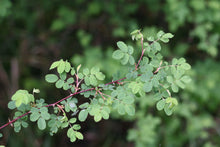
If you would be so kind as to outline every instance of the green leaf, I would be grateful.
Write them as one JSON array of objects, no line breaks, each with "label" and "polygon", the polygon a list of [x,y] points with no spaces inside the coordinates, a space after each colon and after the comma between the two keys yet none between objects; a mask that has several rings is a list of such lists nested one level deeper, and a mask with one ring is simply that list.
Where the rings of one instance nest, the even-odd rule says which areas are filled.
[{"label": "green leaf", "polygon": [[88,115],[88,111],[86,110],[81,110],[78,116],[78,118],[81,122],[85,121]]},{"label": "green leaf", "polygon": [[123,104],[119,104],[118,107],[118,113],[122,115],[126,114],[125,113],[125,109]]},{"label": "green leaf", "polygon": [[122,60],[121,59],[121,64],[125,65],[126,64],[128,63],[129,59],[129,55],[128,54],[124,54],[124,56]]},{"label": "green leaf", "polygon": [[58,79],[57,75],[53,74],[48,74],[45,76],[45,80],[49,83],[55,83]]},{"label": "green leaf", "polygon": [[[134,98],[130,96],[125,96],[127,97],[124,97],[122,101],[127,104],[131,104],[134,103]],[[136,91],[136,93],[137,93],[137,92]]]},{"label": "green leaf", "polygon": [[118,41],[117,44],[118,48],[122,51],[124,52],[128,52],[128,48],[126,44],[124,42],[120,41]]},{"label": "green leaf", "polygon": [[65,63],[65,72],[69,72],[71,68],[71,66],[69,62],[67,60]]},{"label": "green leaf", "polygon": [[160,38],[165,34],[163,31],[159,31],[157,34],[157,37]]},{"label": "green leaf", "polygon": [[78,139],[83,140],[83,136],[81,132],[75,132],[75,135]]},{"label": "green leaf", "polygon": [[132,46],[128,46],[128,54],[132,55],[134,50]]},{"label": "green leaf", "polygon": [[14,125],[14,130],[15,132],[19,132],[21,130],[21,126],[20,125],[16,127],[15,128],[15,124],[18,122],[15,122]]},{"label": "green leaf", "polygon": [[61,74],[63,71],[64,73],[65,68],[65,64],[66,65],[64,61],[61,61],[57,69],[57,72]]},{"label": "green leaf", "polygon": [[70,87],[68,83],[64,83],[63,88],[65,90],[71,89],[70,88]]},{"label": "green leaf", "polygon": [[179,91],[179,88],[173,83],[171,86],[172,91],[176,93]]},{"label": "green leaf", "polygon": [[163,100],[159,100],[161,101],[157,102],[156,106],[157,110],[159,110],[159,111],[163,109],[164,109],[164,108],[166,101],[162,99]]},{"label": "green leaf", "polygon": [[158,93],[154,94],[154,97],[153,97],[155,101],[157,101],[161,99],[162,98],[162,94]]},{"label": "green leaf", "polygon": [[95,66],[91,69],[91,74],[95,74],[99,72],[100,71],[99,67]]},{"label": "green leaf", "polygon": [[30,115],[30,119],[33,123],[34,122],[39,119],[40,115],[40,113],[33,113]]},{"label": "green leaf", "polygon": [[[3,136],[2,132],[1,134],[0,132],[0,138],[4,137]],[[2,147],[4,147],[3,144]],[[0,147],[1,147],[1,146],[0,145]]]},{"label": "green leaf", "polygon": [[69,122],[68,124],[68,122],[64,122],[61,124],[61,128],[65,128],[68,127]]},{"label": "green leaf", "polygon": [[12,110],[16,108],[15,101],[10,101],[8,104],[8,108]]},{"label": "green leaf", "polygon": [[140,30],[135,30],[131,32],[130,35],[134,35],[138,34]]},{"label": "green leaf", "polygon": [[109,119],[109,113],[104,110],[102,112],[101,110],[101,114],[103,118],[104,119]]},{"label": "green leaf", "polygon": [[162,50],[161,49],[161,47],[159,43],[158,42],[154,42],[152,45],[152,48],[158,51]]},{"label": "green leaf", "polygon": [[82,73],[78,73],[78,77],[79,79],[83,79],[84,75]]},{"label": "green leaf", "polygon": [[168,104],[168,108],[171,109],[179,104],[178,103],[178,102],[176,98],[172,98],[170,97],[166,99],[166,103]]},{"label": "green leaf", "polygon": [[61,61],[57,61],[53,62],[49,69],[50,70],[55,68],[59,66],[60,62]]},{"label": "green leaf", "polygon": [[69,137],[71,142],[72,142],[76,141],[75,132],[73,129],[74,128],[69,128],[67,132],[67,136]]},{"label": "green leaf", "polygon": [[147,48],[151,47],[150,46],[148,42],[144,42],[144,44],[143,45]]},{"label": "green leaf", "polygon": [[48,108],[46,107],[42,107],[39,109],[37,110],[40,110],[41,113],[48,112]]},{"label": "green leaf", "polygon": [[185,88],[185,84],[180,81],[181,80],[176,80],[176,82],[177,86],[178,86],[183,89]]},{"label": "green leaf", "polygon": [[180,79],[185,83],[187,83],[191,82],[191,78],[188,76],[184,76]]},{"label": "green leaf", "polygon": [[39,118],[37,122],[38,126],[38,127],[40,130],[44,130],[46,127],[46,123],[45,119],[41,118]]},{"label": "green leaf", "polygon": [[133,116],[135,113],[135,108],[131,105],[125,105],[125,111],[126,111],[128,115]]},{"label": "green leaf", "polygon": [[64,72],[60,74],[59,73],[60,77],[61,80],[66,80],[67,76],[68,75]]},{"label": "green leaf", "polygon": [[151,91],[153,86],[151,82],[146,82],[143,86],[143,90],[146,92],[150,92]]},{"label": "green leaf", "polygon": [[172,65],[177,65],[178,64],[178,60],[175,58],[173,58],[172,61]]},{"label": "green leaf", "polygon": [[105,79],[105,75],[101,72],[97,72],[95,75],[98,80],[104,80]]},{"label": "green leaf", "polygon": [[75,87],[74,86],[71,88],[71,92],[74,93],[75,93]]},{"label": "green leaf", "polygon": [[185,63],[181,64],[181,67],[186,70],[192,69],[191,68],[191,67],[188,63]]},{"label": "green leaf", "polygon": [[32,94],[29,94],[27,90],[20,90],[16,91],[16,92],[12,97],[11,99],[14,101],[15,101],[15,106],[18,107],[22,104],[29,104],[30,102],[34,102],[34,98]]},{"label": "green leaf", "polygon": [[159,67],[160,63],[160,61],[156,59],[154,59],[149,63],[154,67]]},{"label": "green leaf", "polygon": [[89,76],[89,70],[90,69],[87,68],[83,69],[83,74],[87,76],[88,74]]},{"label": "green leaf", "polygon": [[154,75],[151,81],[153,86],[154,87],[158,87],[160,83],[159,82],[159,77],[160,79],[159,75],[155,75],[155,77]]},{"label": "green leaf", "polygon": [[81,126],[78,124],[74,124],[72,128],[75,130],[77,130],[81,129]]},{"label": "green leaf", "polygon": [[147,73],[141,75],[141,81],[145,82],[149,82],[150,80],[153,76],[153,72],[149,71],[145,72]]},{"label": "green leaf", "polygon": [[151,36],[146,39],[149,41],[154,41],[154,37]]},{"label": "green leaf", "polygon": [[68,121],[73,124],[74,123],[75,123],[77,119],[76,118],[72,118]]},{"label": "green leaf", "polygon": [[60,80],[57,81],[55,85],[57,88],[62,88],[64,84],[64,81],[60,79]]},{"label": "green leaf", "polygon": [[169,42],[169,39],[167,38],[162,37],[160,40],[165,43]]},{"label": "green leaf", "polygon": [[134,57],[133,56],[129,56],[129,63],[132,65],[136,64],[135,63]]},{"label": "green leaf", "polygon": [[167,80],[169,83],[173,83],[173,81],[174,81],[172,76],[167,76]]},{"label": "green leaf", "polygon": [[89,78],[90,84],[94,86],[98,86],[96,85],[98,84],[96,79],[94,75],[91,75]]},{"label": "green leaf", "polygon": [[25,129],[26,128],[28,127],[28,123],[23,121],[22,120],[22,125]]},{"label": "green leaf", "polygon": [[46,112],[42,113],[41,112],[41,117],[46,120],[49,120],[50,118],[50,114]]},{"label": "green leaf", "polygon": [[181,58],[178,60],[178,64],[182,64],[186,62],[187,61],[183,58]]},{"label": "green leaf", "polygon": [[165,113],[169,116],[172,115],[173,112],[171,111],[173,110],[168,107],[169,104],[166,104],[164,108]]},{"label": "green leaf", "polygon": [[169,38],[173,38],[174,34],[173,36],[171,33],[167,33],[165,34],[159,39],[165,43],[169,42]]},{"label": "green leaf", "polygon": [[134,82],[131,82],[128,87],[132,89],[132,91],[134,94],[138,93],[139,89],[139,87],[138,83]]},{"label": "green leaf", "polygon": [[90,79],[87,75],[84,79],[86,85],[89,86],[90,84]]},{"label": "green leaf", "polygon": [[124,58],[122,57],[126,54],[124,53],[120,50],[117,50],[113,52],[112,56],[113,58],[118,60],[119,59]]},{"label": "green leaf", "polygon": [[167,33],[163,35],[163,38],[173,38],[174,36],[174,35],[170,33]]},{"label": "green leaf", "polygon": [[82,104],[79,106],[79,108],[84,109],[88,107],[89,105],[89,103],[87,102]]},{"label": "green leaf", "polygon": [[72,84],[74,82],[74,78],[71,77],[67,79],[67,83],[70,84]]},{"label": "green leaf", "polygon": [[95,122],[99,122],[101,120],[102,116],[100,113],[96,113],[94,117]]}]

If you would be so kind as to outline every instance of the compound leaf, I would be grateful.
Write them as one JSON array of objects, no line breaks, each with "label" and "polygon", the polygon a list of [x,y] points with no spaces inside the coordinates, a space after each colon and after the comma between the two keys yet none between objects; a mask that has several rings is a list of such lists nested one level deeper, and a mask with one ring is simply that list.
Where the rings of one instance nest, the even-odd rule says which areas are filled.
[{"label": "compound leaf", "polygon": [[121,51],[126,52],[128,52],[128,48],[126,44],[124,42],[120,41],[119,42],[118,40],[117,45]]}]

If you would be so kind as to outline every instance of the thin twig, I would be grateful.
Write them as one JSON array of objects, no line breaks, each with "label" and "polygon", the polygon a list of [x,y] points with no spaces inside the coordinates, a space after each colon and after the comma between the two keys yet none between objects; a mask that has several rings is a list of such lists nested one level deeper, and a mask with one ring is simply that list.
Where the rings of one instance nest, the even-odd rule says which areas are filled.
[{"label": "thin twig", "polygon": [[[84,90],[77,92],[73,93],[68,96],[67,96],[64,98],[54,103],[50,104],[49,104],[43,107],[49,107],[53,106],[53,107],[59,103],[75,95],[89,91],[95,90],[95,88],[91,88],[89,89]],[[19,116],[11,121],[9,121],[9,122],[5,124],[0,127],[0,130],[4,128],[9,125],[13,124],[15,122],[19,119],[31,113],[31,111],[29,111],[23,114],[24,115]],[[107,83],[104,85],[109,85],[114,83],[118,83],[118,82],[123,80],[127,78],[126,77],[124,78],[114,81]]]}]

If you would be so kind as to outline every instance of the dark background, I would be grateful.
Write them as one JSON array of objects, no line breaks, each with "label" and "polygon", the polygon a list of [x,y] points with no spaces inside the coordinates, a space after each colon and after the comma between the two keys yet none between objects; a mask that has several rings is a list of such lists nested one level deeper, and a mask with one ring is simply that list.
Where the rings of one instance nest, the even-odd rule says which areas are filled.
[{"label": "dark background", "polygon": [[48,1],[42,0],[21,0],[17,1],[13,0],[0,0],[0,125],[6,123],[8,119],[13,117],[12,111],[7,108],[7,104],[15,91],[19,89],[26,89],[31,92],[33,88],[37,88],[41,90],[37,97],[44,98],[47,103],[52,103],[67,95],[64,91],[55,89],[55,86],[48,84],[44,81],[44,76],[48,73],[48,69],[51,63],[62,58],[71,61],[74,66],[81,64],[85,67],[91,67],[97,64],[107,76],[107,82],[111,81],[111,76],[116,70],[120,68],[120,64],[111,58],[111,54],[116,47],[116,42],[121,40],[131,44],[130,32],[136,29],[141,29],[145,37],[156,34],[160,30],[173,33],[175,35],[168,45],[162,45],[162,53],[168,61],[175,57],[185,57],[192,66],[192,70],[188,73],[192,78],[192,82],[176,96],[179,102],[179,105],[174,115],[168,117],[162,111],[158,112],[155,108],[155,103],[151,100],[152,96],[150,95],[144,99],[138,107],[135,117],[121,116],[113,112],[110,120],[104,120],[95,124],[93,118],[90,118],[85,122],[81,124],[85,140],[71,143],[66,135],[66,129],[51,137],[47,130],[43,131],[39,131],[34,123],[30,123],[29,127],[16,134],[10,126],[1,130],[5,136],[0,140],[0,144],[8,146],[31,146],[35,147],[42,146],[78,146],[107,147],[136,146],[140,147],[151,146],[164,146],[168,147],[185,146],[193,147],[197,146],[208,147],[220,146],[220,72],[219,48],[220,24],[220,0],[110,0],[104,0],[100,1],[96,0],[67,0],[63,1],[59,0]]}]

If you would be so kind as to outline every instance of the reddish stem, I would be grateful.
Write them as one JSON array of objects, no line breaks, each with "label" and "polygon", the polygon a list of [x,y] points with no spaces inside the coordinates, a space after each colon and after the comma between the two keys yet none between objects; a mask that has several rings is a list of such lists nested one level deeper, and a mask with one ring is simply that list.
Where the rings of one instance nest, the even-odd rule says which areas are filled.
[{"label": "reddish stem", "polygon": [[[78,87],[81,82],[82,81],[78,82],[78,78],[77,74],[75,74],[76,78],[76,86],[75,88],[76,92],[71,94],[68,96],[54,103],[50,104],[49,104],[43,107],[48,107],[53,106],[53,107],[59,103],[77,94],[78,94],[89,91],[95,90],[95,88],[91,88],[86,90],[84,90],[77,92],[78,91]],[[23,114],[24,115],[19,116],[11,121],[9,121],[9,122],[5,124],[0,127],[0,130],[4,128],[9,125],[10,125],[19,119],[29,114],[30,113],[32,112],[30,111],[27,112]],[[144,56],[145,49],[143,49],[143,40],[144,40],[142,36],[141,41],[142,49],[142,53],[137,65],[135,67],[136,71],[137,70],[141,60],[142,60],[143,54]],[[114,81],[104,84],[106,85],[115,84],[113,83],[119,84],[119,81],[125,80],[126,78],[125,76],[124,78]],[[160,69],[165,68],[165,66],[163,67],[159,67],[154,73],[154,74],[158,72]],[[151,46],[155,41],[150,44]],[[137,75],[139,76],[142,74]],[[156,40],[157,41],[160,39]],[[169,65],[172,66],[174,65]]]},{"label": "reddish stem", "polygon": [[109,85],[114,83],[118,83],[118,82],[123,80],[127,78],[125,76],[124,78],[114,81],[107,83],[104,85]]},{"label": "reddish stem", "polygon": [[143,49],[143,40],[144,40],[142,36],[141,41],[142,51],[141,56],[139,60],[137,65],[135,67],[136,71],[137,70],[141,60],[142,60],[143,54],[144,56],[145,49]]},{"label": "reddish stem", "polygon": [[[84,90],[77,92],[73,93],[68,96],[67,96],[64,98],[54,103],[50,104],[49,104],[43,107],[48,107],[53,106],[53,107],[59,103],[75,95],[89,91],[95,90],[95,88],[91,88],[89,89]],[[29,114],[30,113],[32,112],[30,111],[27,112],[23,114],[24,115],[19,116],[11,121],[9,121],[9,122],[5,124],[0,127],[0,130],[4,128],[9,125],[10,125],[19,119]],[[104,85],[109,85],[115,83],[117,83],[122,80],[126,79],[126,77],[115,81],[110,82]]]},{"label": "reddish stem", "polygon": [[2,126],[1,125],[0,130],[9,125],[10,125],[19,119],[29,114],[30,113],[32,112],[30,111],[27,112],[20,116],[11,121],[10,121]]}]

